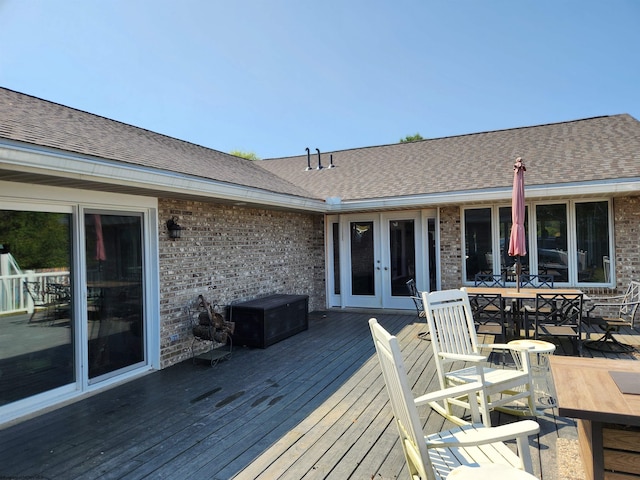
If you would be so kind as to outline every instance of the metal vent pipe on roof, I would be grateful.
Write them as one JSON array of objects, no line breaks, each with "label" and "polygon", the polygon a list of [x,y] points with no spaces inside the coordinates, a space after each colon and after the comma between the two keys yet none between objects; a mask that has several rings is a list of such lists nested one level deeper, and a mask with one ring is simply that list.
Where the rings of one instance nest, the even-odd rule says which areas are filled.
[{"label": "metal vent pipe on roof", "polygon": [[334,155],[330,154],[330,164],[328,168],[333,168],[336,166],[333,163],[333,156]]},{"label": "metal vent pipe on roof", "polygon": [[321,156],[320,152],[318,148],[316,148],[316,149],[318,156],[318,163],[317,170],[321,170],[323,168],[321,164]]},{"label": "metal vent pipe on roof", "polygon": [[307,153],[307,168],[304,170],[307,171],[311,170],[310,161],[310,150],[307,146],[305,149]]}]

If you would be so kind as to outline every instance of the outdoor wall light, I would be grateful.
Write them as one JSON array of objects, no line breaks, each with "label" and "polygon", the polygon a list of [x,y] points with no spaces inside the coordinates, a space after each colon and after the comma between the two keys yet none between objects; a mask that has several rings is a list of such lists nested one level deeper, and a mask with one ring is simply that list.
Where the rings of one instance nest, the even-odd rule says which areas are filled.
[{"label": "outdoor wall light", "polygon": [[181,231],[184,229],[180,225],[176,223],[177,218],[175,217],[170,218],[166,223],[169,233],[169,237],[173,240],[178,239],[176,238],[181,238]]}]

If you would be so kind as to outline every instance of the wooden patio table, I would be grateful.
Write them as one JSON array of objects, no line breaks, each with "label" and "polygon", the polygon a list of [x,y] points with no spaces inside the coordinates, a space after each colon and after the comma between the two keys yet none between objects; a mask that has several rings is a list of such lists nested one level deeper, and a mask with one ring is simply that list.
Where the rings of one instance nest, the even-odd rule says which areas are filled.
[{"label": "wooden patio table", "polygon": [[[503,300],[511,300],[513,303],[512,311],[514,324],[516,329],[523,327],[521,318],[518,317],[521,310],[521,305],[523,300],[535,300],[537,294],[565,294],[569,295],[582,294],[584,302],[589,299],[581,290],[573,288],[522,288],[518,289],[515,287],[465,287],[469,296],[478,295],[493,295],[498,294],[502,295]],[[520,336],[516,334],[516,337]]]},{"label": "wooden patio table", "polygon": [[465,287],[469,295],[488,294],[501,294],[503,298],[515,300],[535,300],[537,294],[541,293],[542,294],[583,294],[583,299],[588,301],[588,299],[581,290],[572,288],[520,288],[519,290],[515,287]]},{"label": "wooden patio table", "polygon": [[556,389],[559,415],[578,419],[578,435],[582,460],[587,478],[596,480],[611,479],[637,479],[640,474],[640,361],[628,360],[558,356],[550,357],[551,369]]}]

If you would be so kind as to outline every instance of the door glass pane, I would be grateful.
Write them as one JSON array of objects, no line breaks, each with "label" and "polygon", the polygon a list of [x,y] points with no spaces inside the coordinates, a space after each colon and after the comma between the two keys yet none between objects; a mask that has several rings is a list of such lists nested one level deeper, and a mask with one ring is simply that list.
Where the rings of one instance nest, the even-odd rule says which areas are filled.
[{"label": "door glass pane", "polygon": [[350,222],[351,252],[352,292],[353,295],[375,295],[374,268],[374,251],[373,222]]},{"label": "door glass pane", "polygon": [[72,281],[70,273],[71,257],[71,213],[62,213],[0,210],[0,406],[75,382],[72,310]]},{"label": "door glass pane", "polygon": [[609,283],[610,277],[609,226],[608,211],[608,202],[589,202],[576,204],[577,240],[577,269],[579,282]]},{"label": "door glass pane", "polygon": [[469,209],[465,210],[465,245],[466,267],[466,280],[470,281],[474,281],[476,273],[482,272],[491,273],[493,268],[489,261],[492,259],[491,228],[491,208],[482,208],[480,209]]},{"label": "door glass pane", "polygon": [[341,272],[340,268],[339,231],[339,223],[332,223],[332,232],[333,260],[333,274],[334,290],[334,294],[339,295],[340,293],[340,284]]},{"label": "door glass pane", "polygon": [[438,272],[437,272],[436,249],[436,223],[435,219],[430,218],[428,221],[428,239],[429,261],[429,283],[428,287],[429,291],[435,290],[437,286],[437,278]]},{"label": "door glass pane", "polygon": [[390,270],[391,290],[392,296],[409,296],[410,294],[406,284],[409,279],[415,279],[415,239],[414,220],[393,220],[389,222],[390,256]]},{"label": "door glass pane", "polygon": [[548,274],[553,275],[555,283],[560,282],[568,282],[568,270],[567,235],[567,209],[565,204],[559,204],[555,205],[540,205],[536,206],[536,223],[538,258],[538,272],[542,274]]},{"label": "door glass pane", "polygon": [[90,379],[142,362],[144,358],[142,264],[142,234],[141,217],[133,215],[116,215],[100,213],[85,213],[87,280],[88,363]]}]

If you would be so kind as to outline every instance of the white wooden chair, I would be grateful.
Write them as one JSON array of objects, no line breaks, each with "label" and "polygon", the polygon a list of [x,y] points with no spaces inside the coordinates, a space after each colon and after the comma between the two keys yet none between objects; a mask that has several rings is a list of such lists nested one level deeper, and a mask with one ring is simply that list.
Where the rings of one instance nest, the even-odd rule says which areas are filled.
[{"label": "white wooden chair", "polygon": [[[526,348],[505,344],[479,344],[469,299],[466,289],[462,288],[458,290],[448,290],[423,293],[423,301],[431,334],[431,344],[441,389],[480,381],[483,386],[476,399],[466,394],[441,399],[440,403],[433,401],[430,404],[432,408],[456,424],[463,425],[470,422],[454,414],[455,406],[470,410],[478,400],[483,423],[487,426],[491,426],[490,411],[497,409],[516,415],[537,416],[529,357]],[[503,352],[510,351],[512,355],[518,355],[519,360],[513,368],[490,367],[486,353],[494,350]],[[522,399],[526,402],[524,407],[513,405],[516,399]],[[460,362],[472,364],[460,367]]]},{"label": "white wooden chair", "polygon": [[[524,474],[533,472],[528,437],[539,432],[539,425],[530,419],[496,427],[485,427],[480,424],[468,425],[424,436],[418,412],[417,406],[462,394],[475,396],[475,392],[482,388],[482,384],[478,382],[427,394],[414,399],[409,386],[399,345],[396,337],[392,336],[373,317],[369,322],[378,358],[382,371],[409,472],[412,479],[433,480],[445,480],[455,469],[476,468],[497,468],[494,478],[537,478]],[[517,453],[502,442],[509,440],[516,440]],[[473,416],[478,418],[479,410],[475,403]],[[477,478],[473,474],[464,478]]]}]

